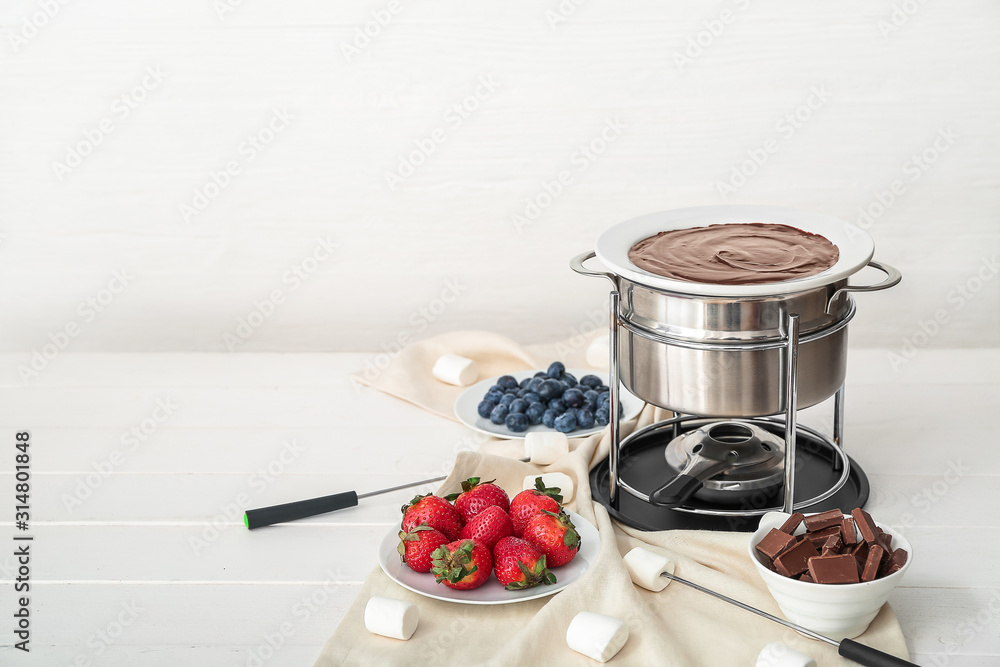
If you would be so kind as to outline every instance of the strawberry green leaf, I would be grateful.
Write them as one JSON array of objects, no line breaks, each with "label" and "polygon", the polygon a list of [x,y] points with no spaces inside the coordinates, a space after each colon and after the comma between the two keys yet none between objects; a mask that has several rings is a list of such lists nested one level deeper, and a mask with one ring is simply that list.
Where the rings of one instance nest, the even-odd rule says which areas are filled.
[{"label": "strawberry green leaf", "polygon": [[416,495],[410,502],[406,504],[401,507],[401,511],[404,515],[408,509],[416,504],[421,500],[432,494]]},{"label": "strawberry green leaf", "polygon": [[561,489],[557,487],[545,487],[541,477],[536,477],[535,484],[535,490],[540,493],[552,497],[558,503],[562,503],[563,498],[560,493]]}]

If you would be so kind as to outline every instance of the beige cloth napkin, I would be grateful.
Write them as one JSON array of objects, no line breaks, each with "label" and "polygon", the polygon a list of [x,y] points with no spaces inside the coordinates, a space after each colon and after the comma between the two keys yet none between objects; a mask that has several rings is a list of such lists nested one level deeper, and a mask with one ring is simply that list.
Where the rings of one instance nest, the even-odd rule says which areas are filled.
[{"label": "beige cloth napkin", "polygon": [[[632,585],[621,556],[637,545],[666,555],[675,563],[680,576],[779,616],[780,611],[748,558],[749,534],[705,531],[644,532],[613,522],[604,508],[591,500],[587,471],[607,454],[610,440],[606,432],[571,442],[571,453],[545,469],[515,460],[523,454],[521,441],[488,441],[476,452],[461,452],[439,494],[460,490],[460,481],[472,476],[493,478],[513,495],[527,474],[560,471],[573,477],[578,491],[568,507],[598,526],[602,541],[598,561],[577,581],[554,596],[510,605],[477,606],[435,601],[401,588],[376,567],[319,657],[317,667],[340,665],[591,665],[595,662],[568,649],[564,636],[570,621],[579,611],[593,611],[621,618],[629,625],[630,638],[611,664],[680,667],[753,665],[762,647],[776,640],[813,657],[821,667],[855,664],[841,659],[832,646],[801,637],[792,631],[675,582],[657,594]],[[438,355],[448,352],[474,357],[484,370],[481,377],[543,365],[559,357],[567,366],[586,367],[579,358],[589,341],[524,349],[503,337],[481,332],[457,332],[416,343],[399,355],[389,369],[367,383],[441,414],[452,415],[443,394],[458,395],[430,378],[430,368]],[[364,606],[373,595],[407,600],[419,606],[420,626],[407,643],[369,634],[363,625]],[[893,610],[887,603],[859,641],[898,656],[907,657],[906,645]],[[668,413],[648,405],[634,424],[625,424],[624,433],[666,417]],[[499,367],[493,360],[501,357],[511,365]],[[496,344],[496,358],[488,346]]]}]

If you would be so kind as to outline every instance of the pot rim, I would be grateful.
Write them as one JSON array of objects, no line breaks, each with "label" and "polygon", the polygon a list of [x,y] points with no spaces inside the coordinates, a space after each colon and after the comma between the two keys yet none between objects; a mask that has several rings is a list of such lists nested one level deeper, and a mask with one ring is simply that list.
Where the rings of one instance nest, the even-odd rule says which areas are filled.
[{"label": "pot rim", "polygon": [[[784,207],[737,205],[719,205],[675,209],[648,214],[627,220],[608,229],[599,236],[595,245],[595,255],[610,271],[635,283],[658,290],[684,295],[730,297],[778,296],[801,292],[825,286],[845,279],[864,268],[874,256],[875,247],[872,237],[859,227],[833,216]],[[815,275],[785,281],[748,285],[725,285],[684,281],[659,276],[639,268],[628,259],[628,252],[636,242],[663,231],[719,224],[760,222],[791,225],[804,231],[824,236],[838,247],[840,256],[835,265]]]}]

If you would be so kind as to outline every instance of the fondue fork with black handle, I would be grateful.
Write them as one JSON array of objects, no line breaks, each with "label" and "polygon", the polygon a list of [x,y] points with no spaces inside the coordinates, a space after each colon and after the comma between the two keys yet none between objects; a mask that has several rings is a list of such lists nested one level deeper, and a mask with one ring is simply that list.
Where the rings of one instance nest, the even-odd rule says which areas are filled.
[{"label": "fondue fork with black handle", "polygon": [[[360,494],[353,490],[326,496],[255,509],[245,510],[244,523],[250,530],[279,523],[283,523],[357,506],[361,499],[444,480],[448,476],[441,476]],[[529,462],[530,458],[518,459],[522,462]]]},{"label": "fondue fork with black handle", "polygon": [[839,642],[823,635],[819,634],[799,625],[773,615],[712,590],[706,588],[668,572],[664,572],[659,575],[690,587],[794,630],[806,636],[829,644],[837,647],[839,655],[859,664],[869,667],[887,667],[914,666],[915,664],[846,638]]}]

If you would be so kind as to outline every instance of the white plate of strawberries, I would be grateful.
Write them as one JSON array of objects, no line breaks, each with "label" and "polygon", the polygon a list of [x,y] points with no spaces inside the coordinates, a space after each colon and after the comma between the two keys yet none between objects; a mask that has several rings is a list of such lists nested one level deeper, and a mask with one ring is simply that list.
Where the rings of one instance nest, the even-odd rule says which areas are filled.
[{"label": "white plate of strawberries", "polygon": [[389,532],[379,545],[379,565],[388,576],[403,587],[422,595],[440,600],[470,604],[507,604],[553,595],[581,577],[596,559],[600,548],[600,538],[596,527],[584,518],[563,508],[559,488],[545,488],[538,479],[534,489],[522,491],[511,498],[503,488],[479,477],[462,482],[463,492],[444,498],[432,495],[419,496],[403,507],[403,518],[399,529]]}]

